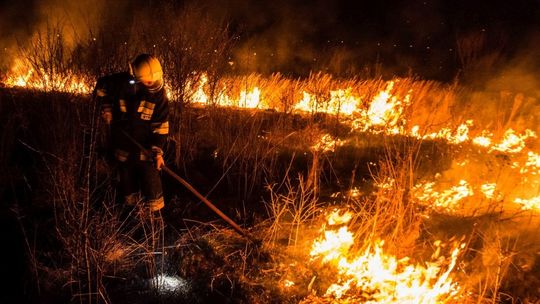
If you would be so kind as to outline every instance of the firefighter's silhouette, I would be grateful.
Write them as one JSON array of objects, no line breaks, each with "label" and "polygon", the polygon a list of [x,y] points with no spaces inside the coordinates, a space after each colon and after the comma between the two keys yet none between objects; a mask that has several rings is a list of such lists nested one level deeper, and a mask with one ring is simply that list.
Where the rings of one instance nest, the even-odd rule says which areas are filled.
[{"label": "firefighter's silhouette", "polygon": [[[169,130],[169,124],[168,120],[169,108],[167,96],[163,84],[163,72],[160,62],[155,56],[148,54],[140,54],[130,64],[130,71],[117,73],[104,76],[98,79],[94,91],[94,95],[99,104],[103,121],[110,126],[110,150],[118,169],[118,190],[126,205],[134,205],[141,203],[152,212],[161,210],[164,206],[163,190],[159,170],[164,165],[163,150]],[[146,149],[153,152],[151,158],[142,152],[125,134],[138,142]]]}]

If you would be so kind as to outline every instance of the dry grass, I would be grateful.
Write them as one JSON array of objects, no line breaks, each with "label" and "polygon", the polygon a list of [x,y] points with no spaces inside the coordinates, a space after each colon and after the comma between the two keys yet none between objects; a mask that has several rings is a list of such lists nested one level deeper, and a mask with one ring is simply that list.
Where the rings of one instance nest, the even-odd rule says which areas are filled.
[{"label": "dry grass", "polygon": [[[422,142],[402,137],[380,136],[351,132],[341,115],[322,115],[315,112],[296,115],[292,107],[307,91],[316,99],[315,109],[327,109],[331,91],[349,88],[351,94],[360,98],[363,110],[388,83],[383,79],[340,78],[328,74],[314,73],[303,79],[292,79],[280,74],[265,76],[255,74],[230,77],[226,59],[233,41],[223,21],[209,20],[202,9],[197,7],[179,10],[173,3],[160,9],[165,21],[156,37],[169,36],[173,39],[156,41],[131,29],[127,46],[109,47],[120,38],[102,29],[95,29],[98,39],[85,42],[76,50],[66,50],[57,24],[37,35],[30,48],[22,50],[21,57],[38,72],[35,77],[50,75],[63,79],[72,74],[96,76],[121,69],[126,59],[143,50],[154,49],[167,63],[166,72],[177,101],[173,105],[168,163],[173,163],[190,178],[190,165],[204,153],[211,153],[219,169],[216,183],[209,191],[209,195],[221,184],[244,202],[254,202],[244,214],[267,210],[265,219],[255,223],[252,232],[264,241],[262,248],[254,248],[229,230],[214,224],[200,224],[179,233],[174,243],[175,269],[185,277],[194,277],[198,285],[196,292],[231,292],[230,297],[251,303],[281,299],[285,302],[298,302],[315,291],[322,292],[331,281],[331,271],[315,268],[307,261],[309,246],[318,235],[325,207],[346,206],[356,214],[350,225],[358,240],[353,250],[361,252],[378,239],[386,239],[386,250],[399,257],[410,256],[422,261],[436,239],[453,240],[466,236],[467,247],[459,269],[461,282],[471,294],[472,302],[482,303],[504,301],[521,296],[525,299],[536,300],[538,287],[536,230],[525,231],[509,226],[517,221],[497,216],[454,217],[429,213],[415,202],[410,190],[420,177],[427,176]],[[35,172],[33,206],[19,206],[22,226],[25,230],[32,270],[38,287],[48,285],[63,286],[76,301],[92,303],[112,302],[110,282],[127,276],[142,264],[148,277],[163,272],[166,248],[165,225],[160,218],[146,218],[130,212],[126,218],[124,209],[114,203],[115,192],[109,185],[112,177],[100,151],[100,127],[95,106],[85,96],[51,93],[59,82],[47,88],[48,94],[8,92],[0,104],[3,113],[13,113],[4,119],[6,128],[1,134],[0,165],[13,176],[22,168],[12,168],[7,160],[16,149],[30,153]],[[403,97],[412,91],[412,102],[404,111],[407,125],[421,125],[426,133],[448,126],[458,125],[481,109],[489,113],[484,117],[474,117],[481,126],[492,127],[499,136],[509,125],[525,128],[535,107],[535,100],[512,94],[472,93],[454,84],[448,85],[413,78],[395,79],[394,95]],[[260,98],[271,111],[224,109],[215,105],[223,93],[235,98],[255,87],[262,91]],[[202,77],[201,71],[206,71],[210,105],[203,108],[192,106],[193,91],[189,85]],[[324,133],[351,140],[351,144],[333,154],[312,149]],[[37,207],[48,212],[36,228],[24,221],[24,214]],[[336,182],[344,195],[330,202],[322,188]],[[462,60],[469,62],[476,56],[474,42],[463,41]],[[53,233],[51,244],[29,241],[40,236],[44,225]],[[351,175],[348,185],[334,170],[340,160]],[[377,165],[371,173],[362,162],[371,148]],[[377,189],[358,198],[350,192],[361,181],[366,189]],[[296,278],[296,287],[288,289],[281,284]],[[372,187],[391,179],[392,188]],[[537,222],[520,219],[516,222],[533,227]],[[5,130],[18,127],[16,135]],[[356,180],[357,173],[370,178]],[[41,251],[53,247],[54,253]],[[151,21],[140,18],[144,25]]]}]

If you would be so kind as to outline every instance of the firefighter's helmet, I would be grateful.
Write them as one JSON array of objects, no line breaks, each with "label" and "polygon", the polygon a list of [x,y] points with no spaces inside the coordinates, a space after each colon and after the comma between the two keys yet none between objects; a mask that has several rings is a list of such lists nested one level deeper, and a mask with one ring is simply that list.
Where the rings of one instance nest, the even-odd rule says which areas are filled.
[{"label": "firefighter's helmet", "polygon": [[132,61],[130,65],[130,69],[131,73],[135,79],[138,83],[142,83],[150,92],[156,92],[160,90],[163,86],[163,71],[161,65],[159,61],[155,56],[148,54],[140,54]]}]

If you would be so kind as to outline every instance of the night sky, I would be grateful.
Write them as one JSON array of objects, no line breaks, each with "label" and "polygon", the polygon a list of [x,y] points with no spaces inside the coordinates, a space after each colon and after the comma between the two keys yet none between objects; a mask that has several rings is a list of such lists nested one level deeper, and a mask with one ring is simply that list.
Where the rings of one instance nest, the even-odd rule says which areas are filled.
[{"label": "night sky", "polygon": [[[226,19],[229,23],[231,35],[237,38],[233,57],[240,72],[282,73],[302,76],[312,71],[323,70],[339,75],[371,74],[377,69],[388,74],[403,75],[413,73],[429,79],[450,80],[468,63],[462,61],[463,52],[459,53],[459,48],[475,42],[475,59],[497,55],[491,66],[510,64],[517,58],[527,58],[537,64],[536,51],[540,35],[540,0],[491,1],[395,0],[378,1],[326,0],[305,1],[293,0],[257,1],[224,0],[199,1],[211,17]],[[0,5],[0,37],[4,43],[4,49],[12,48],[16,41],[24,41],[49,14],[43,12],[46,6],[54,7],[56,12],[62,14],[91,11],[94,22],[103,22],[107,18],[125,19],[126,27],[131,21],[130,16],[133,11],[141,11],[160,4],[157,0],[115,1],[75,1],[59,0],[39,1],[4,1]]]},{"label": "night sky", "polygon": [[487,55],[493,52],[501,52],[501,61],[506,61],[533,51],[539,30],[540,18],[539,1],[467,1],[463,0],[451,1],[434,0],[386,1],[288,1],[279,0],[247,5],[242,1],[229,1],[229,12],[242,35],[242,47],[254,49],[259,56],[274,57],[274,61],[266,61],[262,70],[283,70],[289,67],[301,69],[306,62],[311,62],[311,67],[328,68],[339,73],[351,69],[355,72],[361,72],[361,68],[379,63],[390,68],[395,73],[407,73],[410,69],[428,78],[448,78],[461,66],[457,49],[459,41],[481,39],[483,43],[479,55]]}]

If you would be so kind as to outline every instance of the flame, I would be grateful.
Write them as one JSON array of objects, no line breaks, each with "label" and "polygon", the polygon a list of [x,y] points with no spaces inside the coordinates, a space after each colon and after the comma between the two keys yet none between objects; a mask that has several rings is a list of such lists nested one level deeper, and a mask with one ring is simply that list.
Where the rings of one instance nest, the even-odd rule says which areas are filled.
[{"label": "flame", "polygon": [[[350,122],[352,130],[368,131],[393,135],[399,134],[421,139],[441,139],[453,144],[461,144],[469,141],[475,145],[488,148],[490,152],[518,153],[524,150],[526,146],[526,140],[536,137],[535,131],[527,129],[522,135],[511,129],[506,130],[500,142],[494,143],[492,133],[487,130],[481,130],[479,135],[470,139],[470,129],[473,124],[473,120],[468,120],[458,126],[454,129],[450,127],[442,127],[437,131],[424,134],[420,133],[420,126],[414,124],[408,132],[404,127],[408,122],[404,115],[404,110],[410,103],[412,89],[402,98],[392,94],[397,81],[387,81],[384,89],[377,93],[365,109],[361,97],[354,96],[351,87],[329,91],[329,100],[322,100],[303,90],[301,99],[293,103],[293,110],[303,112],[337,114],[351,118]],[[92,85],[86,80],[90,77],[69,72],[49,74],[42,70],[36,71],[27,61],[16,59],[4,84],[9,87],[23,87],[40,90],[52,90],[82,94],[90,94]],[[270,106],[262,100],[263,90],[257,86],[241,90],[236,97],[227,94],[230,88],[224,82],[218,83],[218,89],[213,101],[218,106],[254,109],[266,109]],[[195,104],[208,104],[211,100],[207,91],[208,77],[206,73],[194,73],[194,75],[200,75],[195,83],[188,79],[186,86],[191,94],[187,94]],[[170,92],[169,84],[169,97],[175,98]]]},{"label": "flame", "polygon": [[[195,103],[200,103],[204,104],[208,103],[209,99],[208,95],[205,93],[204,88],[208,81],[208,78],[206,74],[202,74],[195,90],[192,96],[191,101]],[[188,86],[189,87],[191,86],[191,82]]]},{"label": "flame", "polygon": [[47,91],[56,91],[73,93],[78,94],[90,94],[92,91],[91,86],[84,75],[78,75],[70,71],[52,74],[47,72],[43,69],[36,70],[28,63],[20,59],[15,59],[10,73],[4,83],[8,87],[22,87],[36,90]]},{"label": "flame", "polygon": [[330,97],[329,108],[326,113],[336,114],[340,113],[346,115],[352,115],[357,109],[357,105],[359,102],[359,100],[353,96],[352,96],[350,87],[349,89],[343,90],[339,90],[331,91],[330,93],[331,99]]},{"label": "flame", "polygon": [[339,210],[335,210],[327,217],[327,221],[329,225],[336,225],[347,224],[352,218],[352,213],[347,211],[342,214],[341,214]]},{"label": "flame", "polygon": [[361,190],[356,187],[353,187],[349,192],[349,196],[353,198],[357,198],[360,197],[361,193]]},{"label": "flame", "polygon": [[262,106],[260,106],[260,90],[258,87],[254,87],[251,91],[241,91],[239,100],[238,107],[245,108],[250,108],[254,109],[258,108],[262,108]]},{"label": "flame", "polygon": [[[476,127],[472,118],[452,125],[441,125],[436,128],[426,125],[412,124],[408,119],[408,109],[413,109],[412,99],[414,91],[403,86],[411,84],[398,79],[381,83],[373,82],[379,89],[372,94],[363,93],[363,84],[341,81],[342,87],[334,85],[328,87],[326,93],[322,90],[310,91],[306,88],[315,87],[303,80],[287,82],[293,85],[293,94],[289,96],[299,96],[289,104],[282,105],[275,101],[275,96],[283,96],[272,91],[279,91],[280,87],[277,83],[260,77],[244,76],[221,78],[210,86],[207,73],[195,71],[186,82],[183,96],[189,98],[194,105],[210,105],[251,109],[268,109],[306,113],[325,113],[329,115],[339,115],[339,122],[350,127],[351,132],[366,132],[375,134],[408,136],[420,140],[440,140],[452,145],[460,145],[469,144],[479,148],[482,153],[505,154],[508,160],[507,165],[522,176],[515,175],[515,184],[523,186],[522,193],[503,193],[508,187],[498,187],[496,192],[494,184],[478,181],[469,186],[469,181],[455,180],[452,186],[445,188],[436,180],[417,185],[415,191],[418,202],[449,211],[454,211],[461,207],[464,199],[475,195],[473,189],[484,198],[500,200],[505,197],[528,197],[527,192],[536,191],[532,185],[537,185],[540,165],[540,155],[533,148],[537,134],[529,128],[519,132],[511,128],[496,133]],[[93,83],[89,81],[90,77],[68,71],[58,71],[51,73],[33,66],[26,60],[18,58],[14,61],[9,73],[2,83],[9,87],[21,87],[38,90],[66,92],[80,94],[90,94]],[[322,134],[310,147],[311,151],[332,152],[347,142],[329,134]],[[534,199],[520,199],[516,201],[530,210],[540,210]],[[467,170],[475,163],[464,161],[459,164],[463,170]],[[174,99],[170,84],[166,83],[170,99]],[[211,87],[215,89],[214,94],[209,94]]]},{"label": "flame", "polygon": [[315,151],[330,152],[334,152],[336,147],[344,146],[345,142],[344,141],[337,138],[335,138],[329,134],[323,134],[319,139],[316,144],[311,147],[311,149]]},{"label": "flame", "polygon": [[347,116],[353,115],[358,110],[358,106],[360,99],[352,95],[350,87],[346,89],[330,90],[330,99],[325,102],[320,102],[311,94],[304,91],[302,92],[303,98],[294,105],[294,110],[298,112],[318,113],[337,114],[341,114]]},{"label": "flame", "polygon": [[376,133],[383,133],[391,135],[406,134],[403,128],[406,122],[406,121],[402,115],[405,108],[410,102],[410,91],[402,100],[397,96],[392,95],[391,92],[393,89],[395,81],[390,81],[386,83],[386,88],[375,96],[367,109],[358,108],[357,111],[353,111],[353,119],[351,123],[352,130],[369,131]]},{"label": "flame", "polygon": [[[473,124],[473,120],[467,120],[466,122],[461,124],[457,127],[455,131],[452,131],[452,129],[447,127],[442,128],[437,132],[432,133],[421,136],[415,136],[423,139],[442,139],[452,144],[458,144],[463,143],[469,140],[469,129]],[[414,134],[418,134],[418,130],[414,130]]]},{"label": "flame", "polygon": [[477,136],[478,137],[473,138],[473,144],[483,147],[488,147],[492,145],[492,140],[493,134],[489,132],[484,130],[481,135]]},{"label": "flame", "polygon": [[525,199],[517,198],[513,201],[516,203],[522,205],[522,209],[525,210],[539,209],[540,211],[540,196],[537,196],[530,199]]},{"label": "flame", "polygon": [[396,183],[395,179],[388,177],[381,181],[376,181],[375,186],[376,186],[380,189],[384,189],[386,190],[394,188]]},{"label": "flame", "polygon": [[509,129],[505,131],[504,137],[500,143],[491,147],[489,151],[495,151],[511,153],[518,153],[522,151],[526,146],[525,141],[529,138],[535,138],[537,137],[535,132],[527,129],[523,135],[516,133],[513,129]]},{"label": "flame", "polygon": [[[442,127],[437,131],[424,134],[420,133],[420,126],[415,125],[408,131],[403,127],[408,123],[403,111],[411,102],[412,89],[402,98],[392,94],[397,81],[387,81],[384,89],[377,93],[365,109],[361,97],[353,95],[351,87],[329,91],[329,100],[322,100],[303,90],[301,99],[293,103],[293,110],[303,112],[338,114],[350,118],[351,129],[393,135],[399,134],[421,139],[441,139],[453,144],[459,144],[470,141],[474,145],[488,148],[490,152],[518,153],[524,150],[526,146],[526,140],[537,137],[534,131],[527,129],[522,135],[511,129],[506,130],[501,141],[495,144],[493,140],[493,134],[487,130],[481,130],[479,135],[470,139],[470,129],[473,124],[473,120],[468,120],[458,126],[454,129],[450,127]],[[92,85],[86,75],[80,75],[67,71],[60,73],[51,74],[41,69],[37,71],[27,62],[21,59],[16,59],[4,84],[9,87],[23,87],[40,90],[53,90],[81,94],[90,94]],[[257,86],[240,90],[236,97],[227,94],[230,88],[226,86],[227,80],[218,84],[218,89],[212,101],[218,106],[254,109],[268,109],[269,105],[260,97],[264,95],[262,89]],[[195,83],[188,79],[186,87],[191,94],[187,94],[195,104],[208,104],[211,100],[207,91],[208,77],[206,73],[193,73],[200,76]],[[170,92],[169,84],[169,97],[175,98]]]},{"label": "flame", "polygon": [[494,198],[495,190],[497,186],[497,184],[495,183],[487,183],[482,185],[481,186],[481,190],[485,197],[489,199],[493,199]]},{"label": "flame", "polygon": [[288,280],[284,280],[283,285],[285,286],[283,287],[289,288],[295,285],[296,284],[292,281]]},{"label": "flame", "polygon": [[[447,300],[457,295],[460,290],[459,286],[450,276],[456,264],[458,256],[464,245],[456,246],[452,251],[449,259],[439,256],[441,241],[435,243],[437,249],[432,257],[433,261],[422,264],[413,264],[408,257],[399,259],[392,255],[385,253],[383,249],[384,241],[379,240],[357,255],[352,255],[350,249],[354,242],[354,237],[345,225],[337,230],[324,231],[324,236],[313,243],[310,255],[312,260],[319,260],[325,264],[330,264],[336,267],[338,275],[336,282],[330,285],[326,291],[325,297],[341,300],[347,303],[349,298],[354,301],[374,303],[437,303],[441,300]],[[333,219],[335,212],[328,216],[328,220]]]},{"label": "flame", "polygon": [[413,190],[417,199],[422,203],[429,206],[444,209],[452,210],[457,208],[462,200],[473,195],[474,193],[472,188],[466,180],[460,180],[458,184],[440,192],[433,189],[435,182],[422,183],[415,186]]},{"label": "flame", "polygon": [[338,260],[344,255],[346,255],[349,249],[354,243],[354,239],[352,233],[348,231],[347,227],[342,227],[335,231],[325,231],[323,239],[315,241],[315,242],[310,253],[312,259],[319,256],[322,256],[323,262],[326,262]]},{"label": "flame", "polygon": [[391,91],[394,86],[394,81],[389,81],[387,85],[386,89],[378,94],[371,103],[369,108],[367,112],[367,116],[369,119],[369,125],[376,126],[395,126],[399,119],[403,111],[403,105],[408,104],[409,100],[409,95],[406,96],[403,102],[399,101],[396,96],[391,95]]},{"label": "flame", "polygon": [[16,58],[14,64],[11,70],[11,76],[7,78],[6,84],[7,86],[26,87],[28,84],[29,80],[34,72],[34,69],[25,66],[22,60]]},{"label": "flame", "polygon": [[316,112],[316,104],[314,99],[311,94],[307,93],[308,92],[302,91],[303,97],[299,102],[295,104],[294,109],[295,110],[302,112]]},{"label": "flame", "polygon": [[520,173],[523,174],[529,173],[532,175],[537,175],[540,168],[540,155],[532,151],[528,151],[527,155],[527,159],[525,163],[520,169]]}]

